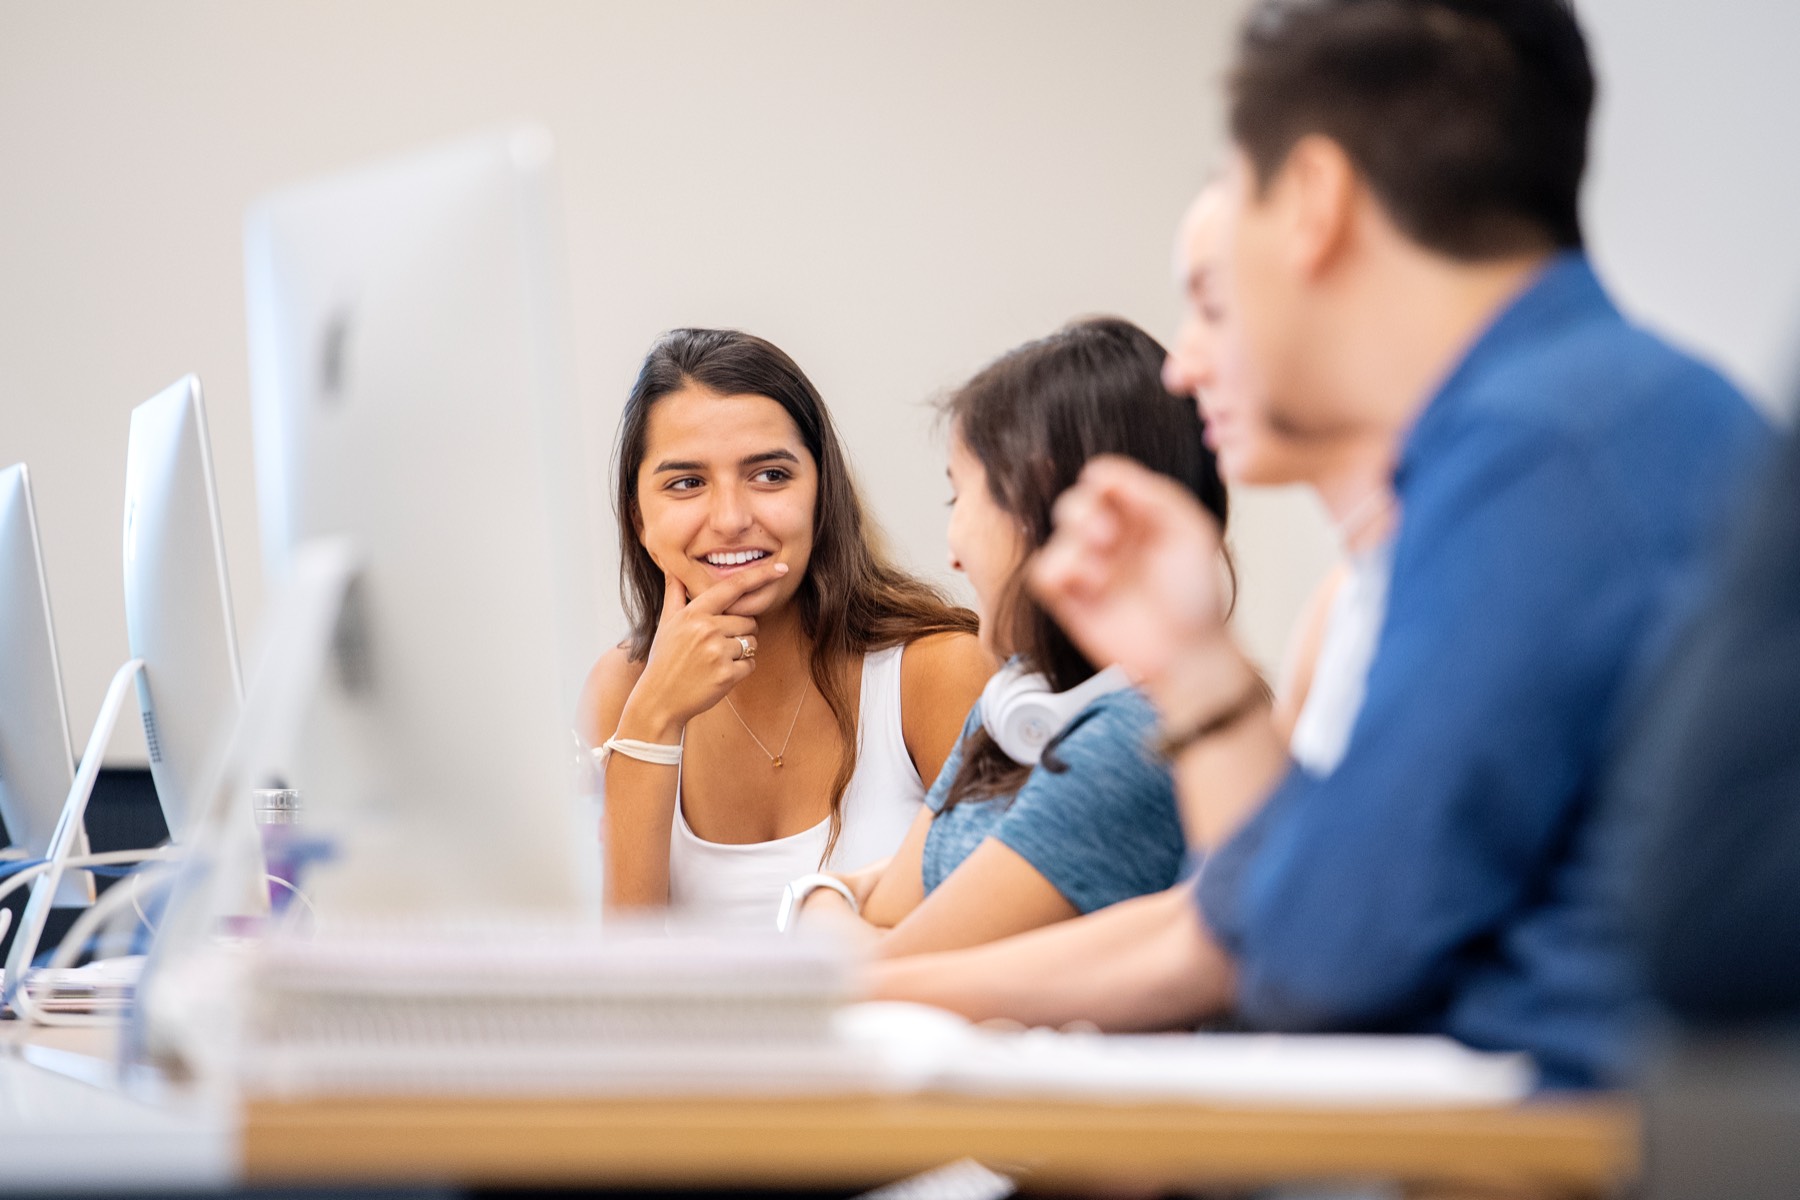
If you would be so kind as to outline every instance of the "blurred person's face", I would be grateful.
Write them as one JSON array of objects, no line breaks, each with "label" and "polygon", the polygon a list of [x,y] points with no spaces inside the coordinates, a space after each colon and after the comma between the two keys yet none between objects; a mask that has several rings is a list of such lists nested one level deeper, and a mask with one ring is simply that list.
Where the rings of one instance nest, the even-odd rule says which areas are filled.
[{"label": "blurred person's face", "polygon": [[1184,216],[1177,237],[1175,271],[1183,299],[1183,316],[1163,367],[1163,383],[1173,395],[1193,397],[1200,402],[1202,416],[1208,420],[1207,440],[1215,438],[1205,396],[1218,390],[1218,377],[1226,330],[1226,316],[1223,274],[1228,194],[1217,183],[1200,192]]},{"label": "blurred person's face", "polygon": [[1195,398],[1205,425],[1205,439],[1218,458],[1220,472],[1228,481],[1256,485],[1282,485],[1306,478],[1306,462],[1301,447],[1273,432],[1268,423],[1263,400],[1244,350],[1241,325],[1228,308],[1226,271],[1232,195],[1226,183],[1209,186],[1197,197],[1184,218],[1178,238],[1176,269],[1184,300],[1183,319],[1164,366],[1163,381],[1172,394]]},{"label": "blurred person's face", "polygon": [[984,465],[953,428],[950,439],[948,469],[953,496],[947,534],[951,567],[966,575],[976,595],[976,605],[980,618],[979,636],[983,645],[1000,659],[1013,654],[1009,636],[997,630],[1009,587],[1025,555],[1024,534],[1018,521],[994,500]]},{"label": "blurred person's face", "polygon": [[721,396],[690,385],[657,401],[648,418],[645,457],[638,473],[639,539],[658,567],[681,582],[691,598],[752,563],[771,558],[789,564],[788,574],[747,594],[728,610],[735,615],[758,616],[790,601],[805,574],[813,546],[813,522],[818,486],[817,466],[793,420],[775,400],[759,395]]},{"label": "blurred person's face", "polygon": [[1244,153],[1237,151],[1227,181],[1225,272],[1229,280],[1229,305],[1247,366],[1258,383],[1266,425],[1276,434],[1294,438],[1334,428],[1332,414],[1320,411],[1319,399],[1330,394],[1311,379],[1317,300],[1315,283],[1317,267],[1308,238],[1311,229],[1303,189],[1280,177],[1263,185],[1260,196],[1254,170]]}]

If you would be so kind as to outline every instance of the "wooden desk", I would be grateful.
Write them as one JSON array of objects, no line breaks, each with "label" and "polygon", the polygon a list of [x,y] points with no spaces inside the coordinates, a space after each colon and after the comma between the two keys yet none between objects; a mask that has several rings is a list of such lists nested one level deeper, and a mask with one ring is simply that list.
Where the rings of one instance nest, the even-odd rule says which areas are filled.
[{"label": "wooden desk", "polygon": [[[858,1097],[811,1099],[344,1099],[298,1102],[250,1101],[241,1112],[241,1180],[249,1185],[419,1183],[501,1186],[858,1188],[972,1156],[1037,1188],[1234,1186],[1317,1179],[1396,1179],[1421,1195],[1598,1197],[1612,1193],[1635,1177],[1639,1164],[1638,1116],[1628,1099],[1607,1097],[1458,1111],[1311,1110],[1171,1104],[1100,1105],[946,1097]],[[34,1030],[12,1023],[0,1027],[0,1044],[23,1041],[83,1054],[103,1054],[108,1038],[100,1031]]]},{"label": "wooden desk", "polygon": [[1636,1112],[1621,1099],[1539,1103],[1511,1109],[1432,1112],[1226,1108],[1162,1104],[1109,1106],[941,1097],[803,1100],[345,1100],[248,1104],[244,1123],[244,1180],[255,1185],[422,1181],[478,1185],[601,1185],[672,1188],[713,1186],[846,1188],[875,1185],[969,1155],[1046,1190],[1116,1184],[1160,1188],[1245,1185],[1314,1179],[1396,1179],[1430,1195],[1601,1196],[1632,1180],[1638,1165]]}]

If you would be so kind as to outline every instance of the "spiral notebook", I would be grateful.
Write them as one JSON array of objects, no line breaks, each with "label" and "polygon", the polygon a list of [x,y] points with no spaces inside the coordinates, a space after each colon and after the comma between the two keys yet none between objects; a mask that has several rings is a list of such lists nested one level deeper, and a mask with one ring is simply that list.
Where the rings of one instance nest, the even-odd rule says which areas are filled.
[{"label": "spiral notebook", "polygon": [[280,941],[264,947],[249,972],[239,1059],[241,1082],[252,1092],[274,1094],[457,1092],[514,1094],[809,1093],[851,1090],[875,1071],[872,1052],[835,1036],[832,1016],[849,999],[853,962],[838,945],[801,939],[645,929],[600,935],[592,929],[491,924],[448,927],[362,925],[308,941]]}]

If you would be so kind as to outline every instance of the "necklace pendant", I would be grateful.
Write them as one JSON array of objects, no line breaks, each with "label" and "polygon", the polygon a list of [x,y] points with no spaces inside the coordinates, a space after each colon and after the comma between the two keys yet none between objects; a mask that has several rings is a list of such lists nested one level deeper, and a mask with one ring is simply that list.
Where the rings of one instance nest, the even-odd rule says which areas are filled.
[{"label": "necklace pendant", "polygon": [[772,766],[779,769],[783,764],[782,755],[777,755],[772,758]]}]

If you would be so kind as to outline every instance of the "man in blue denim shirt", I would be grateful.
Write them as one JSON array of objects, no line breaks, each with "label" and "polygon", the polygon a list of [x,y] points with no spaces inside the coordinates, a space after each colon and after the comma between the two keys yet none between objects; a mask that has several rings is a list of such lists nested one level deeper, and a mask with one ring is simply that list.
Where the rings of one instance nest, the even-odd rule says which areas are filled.
[{"label": "man in blue denim shirt", "polygon": [[[1386,432],[1401,448],[1394,484],[1401,514],[1384,623],[1345,757],[1326,778],[1295,768],[1270,724],[1255,673],[1230,639],[1210,561],[1218,536],[1197,508],[1124,462],[1097,461],[1058,506],[1058,532],[1033,572],[1039,593],[1088,655],[1127,666],[1161,709],[1191,841],[1210,853],[1194,896],[1135,903],[939,966],[938,985],[924,986],[926,963],[882,991],[944,1001],[977,1015],[1094,1019],[1117,1029],[1187,1022],[1228,1008],[1263,1029],[1444,1032],[1480,1049],[1529,1051],[1550,1087],[1612,1082],[1627,1065],[1635,998],[1618,891],[1623,845],[1594,798],[1631,687],[1663,655],[1741,480],[1769,438],[1762,421],[1719,376],[1622,320],[1582,256],[1577,204],[1593,85],[1579,29],[1558,0],[1265,0],[1250,11],[1231,86],[1236,212],[1231,264],[1234,316],[1272,428],[1294,439]],[[1019,979],[1017,998],[997,983],[1004,970]],[[1082,981],[1099,976],[1121,995],[1106,995]]]},{"label": "man in blue denim shirt", "polygon": [[1395,551],[1386,621],[1348,754],[1328,779],[1289,769],[1273,794],[1220,848],[1199,881],[1204,921],[1238,964],[1237,1009],[1256,1024],[1285,1029],[1401,1028],[1443,1031],[1479,1048],[1532,1049],[1548,1082],[1582,1084],[1620,1076],[1633,989],[1615,887],[1621,847],[1595,809],[1597,783],[1626,689],[1665,648],[1671,621],[1683,612],[1740,471],[1766,435],[1761,423],[1722,379],[1623,323],[1579,254],[1556,258],[1478,341],[1426,408],[1407,440],[1395,481],[1404,516]]}]

